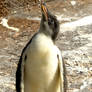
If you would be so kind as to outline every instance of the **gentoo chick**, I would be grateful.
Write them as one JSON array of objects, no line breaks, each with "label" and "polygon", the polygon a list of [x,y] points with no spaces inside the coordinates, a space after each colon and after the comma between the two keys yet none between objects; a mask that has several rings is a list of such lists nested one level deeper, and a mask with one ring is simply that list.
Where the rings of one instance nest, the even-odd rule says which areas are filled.
[{"label": "gentoo chick", "polygon": [[19,64],[18,62],[18,67],[16,73],[16,91],[19,92],[64,92],[64,85],[63,68],[63,63],[60,50],[58,48],[55,44],[55,41],[57,36],[59,32],[59,23],[57,19],[54,15],[50,13],[46,6],[46,5],[42,0],[41,2],[41,8],[42,16],[39,31],[35,34],[24,48],[20,57]]}]

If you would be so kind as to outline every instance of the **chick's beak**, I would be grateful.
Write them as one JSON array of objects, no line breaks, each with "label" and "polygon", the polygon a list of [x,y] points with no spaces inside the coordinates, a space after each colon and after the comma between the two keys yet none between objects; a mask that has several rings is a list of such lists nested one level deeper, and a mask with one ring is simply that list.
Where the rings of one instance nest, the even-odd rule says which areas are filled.
[{"label": "chick's beak", "polygon": [[44,15],[46,19],[47,21],[48,19],[48,10],[45,4],[46,3],[41,2],[41,8],[42,12]]}]

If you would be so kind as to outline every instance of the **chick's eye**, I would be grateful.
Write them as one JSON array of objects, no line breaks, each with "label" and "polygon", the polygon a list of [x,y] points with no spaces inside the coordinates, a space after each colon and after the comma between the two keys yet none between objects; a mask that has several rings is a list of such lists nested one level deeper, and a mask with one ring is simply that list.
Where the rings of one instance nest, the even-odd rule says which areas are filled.
[{"label": "chick's eye", "polygon": [[54,20],[53,19],[49,19],[48,22],[49,25],[53,25],[54,24]]}]

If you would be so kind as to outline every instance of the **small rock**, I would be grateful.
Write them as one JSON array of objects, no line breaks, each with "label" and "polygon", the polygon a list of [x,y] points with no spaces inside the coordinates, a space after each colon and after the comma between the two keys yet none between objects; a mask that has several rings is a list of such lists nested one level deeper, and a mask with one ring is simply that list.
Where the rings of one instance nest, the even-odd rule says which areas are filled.
[{"label": "small rock", "polygon": [[72,6],[76,5],[76,1],[72,1],[70,2]]}]

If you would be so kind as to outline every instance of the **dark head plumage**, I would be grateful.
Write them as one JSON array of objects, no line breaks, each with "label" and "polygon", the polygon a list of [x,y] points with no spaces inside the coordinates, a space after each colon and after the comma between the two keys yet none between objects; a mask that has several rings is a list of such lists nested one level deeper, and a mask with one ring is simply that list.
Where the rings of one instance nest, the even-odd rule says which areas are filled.
[{"label": "dark head plumage", "polygon": [[59,22],[56,17],[55,15],[51,14],[47,8],[45,3],[43,2],[41,2],[41,9],[42,13],[41,26],[40,25],[41,30],[43,30],[45,34],[49,35],[52,39],[54,41],[56,38],[58,34],[59,30]]}]

